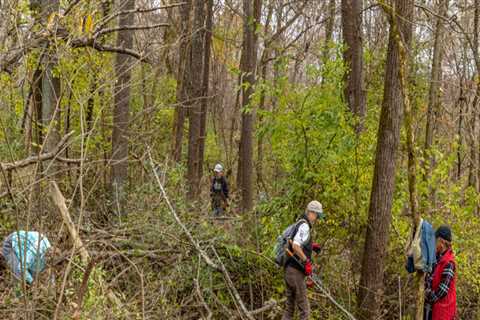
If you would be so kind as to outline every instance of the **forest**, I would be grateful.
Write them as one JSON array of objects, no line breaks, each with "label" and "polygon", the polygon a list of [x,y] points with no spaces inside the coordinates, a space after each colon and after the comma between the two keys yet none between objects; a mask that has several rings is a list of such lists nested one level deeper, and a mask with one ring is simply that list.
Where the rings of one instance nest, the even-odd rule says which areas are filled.
[{"label": "forest", "polygon": [[[322,248],[312,259],[318,286],[307,290],[311,319],[424,320],[425,272],[406,272],[407,248],[425,220],[435,228],[447,224],[452,232],[451,247],[455,254],[456,320],[480,320],[480,41],[480,0],[0,0],[0,236],[2,241],[15,230],[37,231],[48,238],[55,253],[45,268],[31,283],[11,277],[6,254],[0,255],[0,319],[242,319],[253,320],[282,319],[286,297],[284,271],[273,262],[272,251],[279,235],[302,215],[311,199],[320,201],[326,217],[313,225],[311,238]],[[215,175],[221,171],[228,186],[219,215],[214,200]]]}]

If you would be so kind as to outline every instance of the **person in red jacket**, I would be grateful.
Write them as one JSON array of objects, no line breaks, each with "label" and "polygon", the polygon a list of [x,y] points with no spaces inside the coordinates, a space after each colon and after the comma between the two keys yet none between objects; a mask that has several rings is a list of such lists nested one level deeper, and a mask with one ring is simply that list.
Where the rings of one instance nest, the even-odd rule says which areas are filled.
[{"label": "person in red jacket", "polygon": [[425,307],[424,320],[454,320],[456,316],[456,264],[454,255],[452,249],[452,234],[451,230],[448,226],[444,225],[438,228],[435,233],[436,241],[436,247],[437,261],[433,268],[432,272],[427,275],[426,279],[425,302]]}]

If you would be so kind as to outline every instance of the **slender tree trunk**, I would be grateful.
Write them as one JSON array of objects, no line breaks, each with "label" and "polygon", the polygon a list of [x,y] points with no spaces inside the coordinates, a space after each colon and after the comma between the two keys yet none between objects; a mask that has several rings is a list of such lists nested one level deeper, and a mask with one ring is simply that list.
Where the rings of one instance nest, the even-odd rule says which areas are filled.
[{"label": "slender tree trunk", "polygon": [[43,151],[46,152],[53,150],[58,143],[60,139],[59,124],[60,126],[60,110],[59,112],[60,104],[60,79],[54,75],[53,70],[55,63],[51,62],[47,62],[42,78],[42,115],[41,124],[44,129],[45,135]]},{"label": "slender tree trunk", "polygon": [[193,4],[194,10],[193,30],[191,48],[191,55],[188,66],[186,70],[188,77],[186,85],[186,96],[188,103],[189,134],[188,147],[187,178],[189,187],[188,194],[190,199],[194,200],[198,197],[199,191],[199,149],[201,118],[201,102],[203,94],[202,78],[203,56],[204,51],[202,34],[202,30],[204,26],[204,0],[194,0]]},{"label": "slender tree trunk", "polygon": [[97,76],[94,74],[91,79],[89,97],[87,101],[86,123],[87,125],[87,134],[90,135],[93,128],[94,110],[95,94],[97,86]]},{"label": "slender tree trunk", "polygon": [[[433,139],[435,134],[436,120],[440,105],[440,87],[442,79],[443,42],[444,27],[444,23],[441,18],[437,18],[434,43],[429,92],[429,96],[427,114],[427,119],[425,136],[424,153],[423,155],[424,159],[423,163],[425,175],[423,180],[427,181],[430,179],[435,161],[435,157],[431,154],[431,150],[433,143]],[[448,9],[448,0],[438,0],[438,7],[440,8],[439,15],[442,16],[446,16]],[[435,206],[435,192],[432,186],[430,187],[429,198],[430,198],[431,206],[430,212]]]},{"label": "slender tree trunk", "polygon": [[400,49],[396,37],[400,38],[407,50],[410,45],[412,30],[413,0],[396,0],[392,9],[386,6],[384,7],[390,18],[390,30],[385,77],[384,94],[380,118],[374,173],[373,177],[365,245],[362,263],[358,301],[358,315],[361,320],[371,320],[380,318],[383,292],[384,262],[387,252],[391,218],[391,212],[395,183],[395,179],[397,151],[400,139],[400,127],[402,118],[403,102],[400,78]]},{"label": "slender tree trunk", "polygon": [[183,5],[180,8],[181,32],[181,37],[179,49],[179,56],[177,76],[176,100],[177,104],[175,110],[173,129],[173,137],[174,137],[172,149],[172,156],[174,161],[178,162],[181,160],[184,130],[184,125],[187,111],[185,107],[186,99],[185,86],[185,82],[188,75],[186,71],[187,64],[190,56],[190,42],[189,38],[190,34],[190,24],[191,0],[185,0]]},{"label": "slender tree trunk", "polygon": [[362,18],[362,0],[342,0],[342,14],[343,36],[345,46],[344,53],[344,59],[347,70],[344,78],[345,84],[344,95],[351,112],[359,118],[359,123],[356,129],[361,130],[363,121],[366,111],[366,101],[364,85],[363,62]]},{"label": "slender tree trunk", "polygon": [[[469,172],[468,185],[478,191],[477,170],[478,161],[477,159],[478,151],[478,138],[477,134],[478,128],[477,124],[478,116],[478,109],[480,101],[480,82],[476,81],[476,90],[472,105],[470,117],[470,155]],[[473,44],[473,52],[476,64],[477,79],[480,75],[480,58],[479,49],[480,41],[479,43],[480,13],[480,0],[474,0],[474,21]]]},{"label": "slender tree trunk", "polygon": [[457,181],[460,180],[462,172],[462,157],[460,145],[461,147],[463,143],[463,126],[464,110],[464,106],[466,101],[466,97],[464,96],[463,83],[463,78],[462,76],[460,83],[460,92],[458,101],[459,111],[457,130],[458,139],[457,154],[457,164],[456,177]]},{"label": "slender tree trunk", "polygon": [[[114,87],[114,103],[113,118],[112,147],[111,164],[112,176],[111,180],[113,197],[117,214],[124,214],[125,188],[128,177],[129,117],[130,84],[131,80],[131,69],[133,65],[130,57],[126,55],[117,53],[114,66],[117,80]],[[133,31],[120,31],[117,38],[117,46],[127,48],[132,48],[133,42]],[[120,28],[126,26],[134,25],[134,15],[131,14],[120,15],[118,24]],[[120,10],[131,10],[135,8],[135,0],[125,0],[120,2],[119,6]]]},{"label": "slender tree trunk", "polygon": [[331,41],[333,37],[333,32],[335,24],[336,8],[336,0],[329,0],[327,9],[328,11],[328,18],[326,22],[325,33],[325,39],[322,56],[323,60],[322,62],[325,63],[329,60],[329,54],[330,50],[329,46]]},{"label": "slender tree trunk", "polygon": [[[264,159],[264,134],[259,134],[257,141],[257,164],[256,168],[257,176],[257,182],[258,188],[265,187],[263,171],[264,171],[263,165]],[[261,67],[261,71],[260,75],[262,83],[266,83],[269,65],[269,61],[271,54],[271,48],[265,39],[263,52],[260,61]],[[266,111],[266,91],[263,87],[260,96],[259,107],[260,113],[257,120],[258,122],[257,126],[261,128],[263,121],[263,117],[262,112]],[[268,9],[266,21],[265,26],[265,33],[268,34],[270,30],[270,24],[272,19],[273,11],[273,3],[270,3]]]},{"label": "slender tree trunk", "polygon": [[242,92],[242,115],[241,136],[239,152],[239,161],[241,184],[241,195],[242,193],[241,208],[242,212],[247,212],[253,209],[253,143],[254,121],[254,111],[252,106],[250,105],[251,97],[254,91],[257,54],[257,44],[256,27],[259,20],[259,13],[261,10],[261,0],[252,1],[248,0],[243,0],[244,28],[244,35],[242,53],[244,58],[241,67],[241,71],[243,75]]},{"label": "slender tree trunk", "polygon": [[199,180],[201,180],[203,173],[203,164],[204,160],[205,144],[207,133],[207,125],[208,105],[211,100],[209,96],[210,62],[212,40],[213,22],[213,0],[208,0],[206,4],[207,8],[206,25],[204,35],[204,46],[203,69],[203,98],[201,102],[201,124],[200,129],[199,152],[199,161],[198,170]]},{"label": "slender tree trunk", "polygon": [[42,72],[41,70],[36,70],[33,76],[32,87],[32,119],[34,124],[33,126],[34,130],[32,130],[36,147],[32,149],[36,153],[40,151],[39,148],[43,143],[43,136],[41,124],[42,114],[42,94],[41,90]]}]

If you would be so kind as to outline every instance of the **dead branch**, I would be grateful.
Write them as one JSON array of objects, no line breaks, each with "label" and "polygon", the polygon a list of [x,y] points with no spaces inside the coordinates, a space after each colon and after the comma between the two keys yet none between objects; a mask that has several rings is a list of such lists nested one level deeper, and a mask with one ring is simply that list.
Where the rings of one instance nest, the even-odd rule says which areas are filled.
[{"label": "dead branch", "polygon": [[90,257],[80,238],[72,220],[68,211],[65,200],[58,186],[55,181],[51,181],[50,188],[50,194],[53,201],[57,207],[65,224],[73,242],[74,250],[77,249],[79,250],[82,262],[86,265],[90,258]]},{"label": "dead branch", "polygon": [[76,320],[80,319],[81,318],[81,314],[83,303],[84,297],[87,291],[88,285],[88,281],[90,277],[91,272],[92,272],[96,262],[93,258],[87,266],[84,273],[81,285],[78,292],[77,299],[77,306],[72,318]]},{"label": "dead branch", "polygon": [[134,50],[122,47],[116,47],[103,44],[99,43],[93,38],[79,38],[71,41],[70,44],[72,48],[79,48],[90,47],[102,52],[106,52],[117,53],[128,55],[137,59],[141,61],[145,61],[145,58],[143,54]]},{"label": "dead branch", "polygon": [[[49,160],[55,158],[59,154],[70,138],[73,134],[73,131],[68,134],[64,136],[61,140],[51,152],[43,153],[37,156],[33,156],[20,160],[10,163],[0,163],[3,170],[8,171],[25,167],[38,162],[43,161]],[[77,160],[61,158],[57,158],[57,160],[68,162],[76,162]]]}]

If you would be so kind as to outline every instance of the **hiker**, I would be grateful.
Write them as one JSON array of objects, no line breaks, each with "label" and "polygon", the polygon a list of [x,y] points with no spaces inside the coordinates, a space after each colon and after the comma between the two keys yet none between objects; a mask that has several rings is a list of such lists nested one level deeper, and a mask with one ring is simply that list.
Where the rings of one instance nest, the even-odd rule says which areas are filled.
[{"label": "hiker", "polygon": [[47,237],[40,233],[35,231],[15,231],[8,236],[3,242],[1,254],[4,258],[7,265],[17,279],[25,279],[27,284],[32,284],[34,280],[41,272],[45,270],[46,266],[47,255],[57,252],[52,247]]},{"label": "hiker", "polygon": [[425,305],[424,320],[451,320],[455,319],[456,313],[456,264],[454,255],[452,249],[452,234],[451,230],[448,226],[444,225],[438,228],[435,233],[436,243],[436,262],[431,273],[427,274],[425,282]]},{"label": "hiker", "polygon": [[212,180],[211,190],[212,206],[213,211],[215,216],[221,216],[228,205],[229,192],[228,184],[223,172],[223,166],[220,164],[216,164],[214,168],[214,176]]},{"label": "hiker", "polygon": [[310,308],[307,296],[307,286],[306,277],[312,276],[312,264],[311,259],[312,251],[320,253],[320,246],[316,243],[312,242],[311,231],[318,218],[323,219],[324,215],[321,203],[317,201],[311,201],[308,205],[304,213],[297,223],[297,229],[293,238],[290,249],[294,256],[287,259],[285,266],[286,300],[285,310],[282,320],[293,320],[296,306],[300,312],[300,319],[305,320],[309,318],[310,312]]}]

